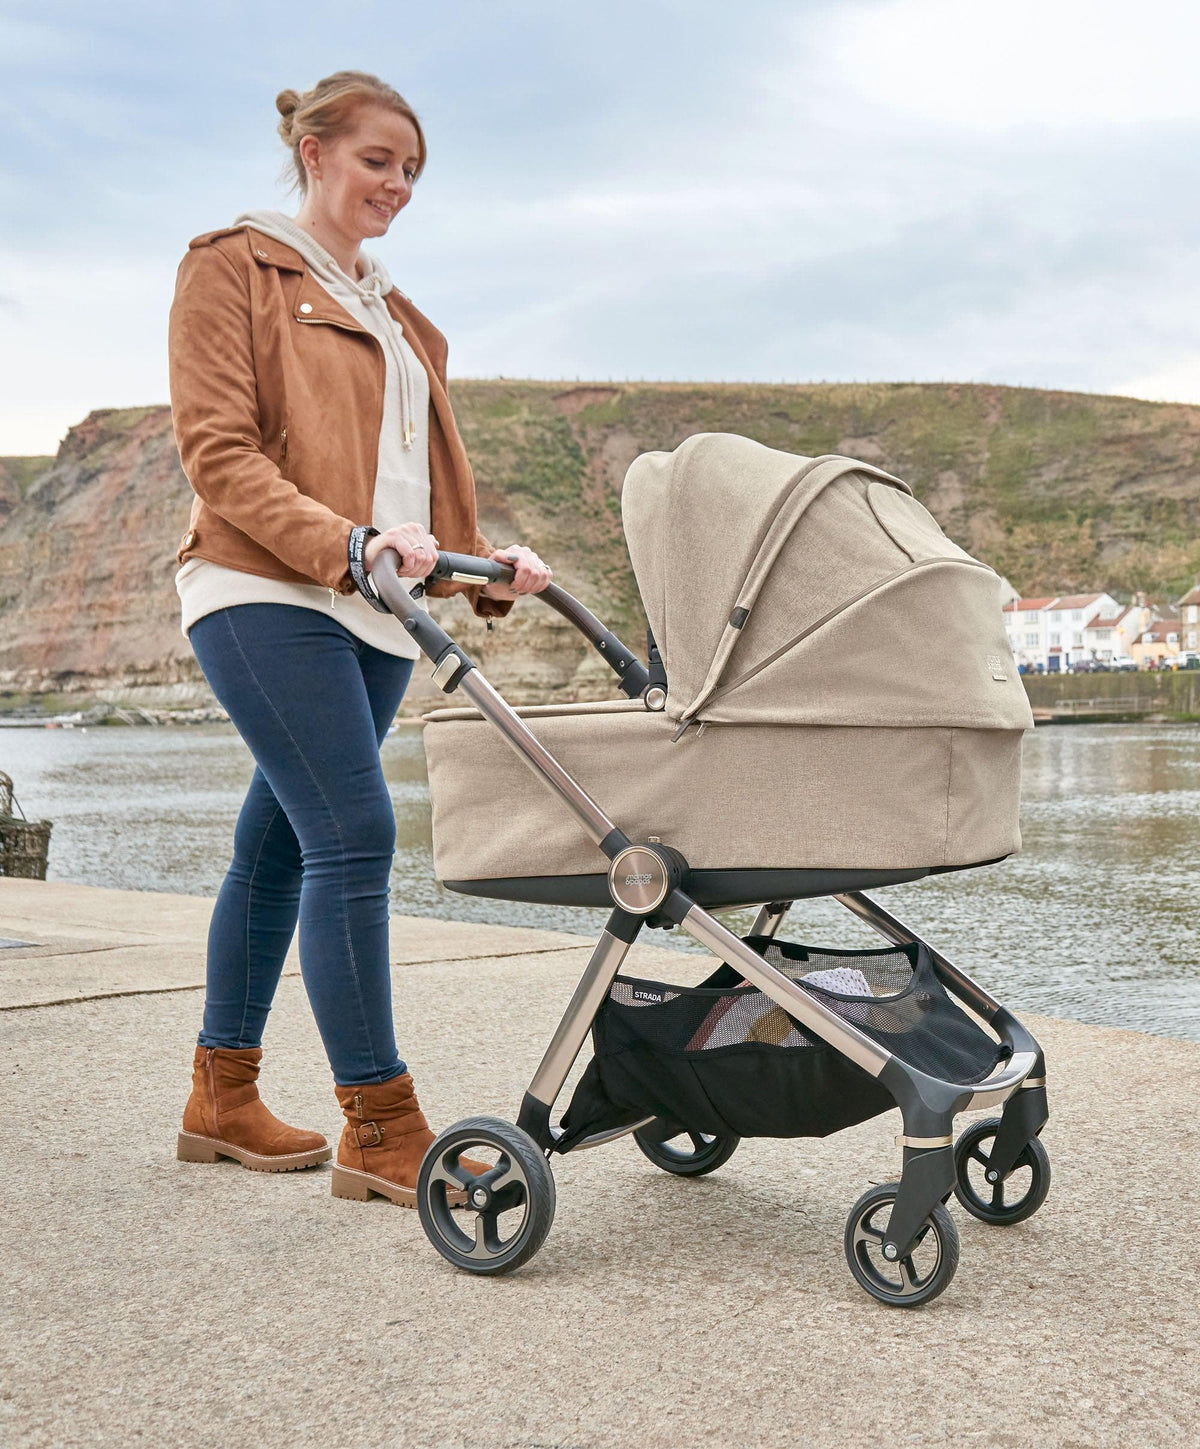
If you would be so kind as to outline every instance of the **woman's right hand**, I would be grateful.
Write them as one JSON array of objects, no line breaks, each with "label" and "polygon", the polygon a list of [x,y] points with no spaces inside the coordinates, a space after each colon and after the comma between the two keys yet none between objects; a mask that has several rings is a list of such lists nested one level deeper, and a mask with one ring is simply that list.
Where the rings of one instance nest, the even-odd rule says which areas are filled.
[{"label": "woman's right hand", "polygon": [[399,576],[408,579],[424,579],[433,570],[438,550],[438,540],[422,525],[411,521],[386,530],[368,539],[364,552],[364,561],[367,571],[371,570],[381,550],[388,548],[395,549],[400,556]]}]

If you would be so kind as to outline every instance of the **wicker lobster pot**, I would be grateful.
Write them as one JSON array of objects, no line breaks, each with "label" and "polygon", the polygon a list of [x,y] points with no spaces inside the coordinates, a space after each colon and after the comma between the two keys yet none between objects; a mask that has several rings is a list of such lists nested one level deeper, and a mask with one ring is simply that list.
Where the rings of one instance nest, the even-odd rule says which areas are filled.
[{"label": "wicker lobster pot", "polygon": [[13,793],[13,782],[9,776],[0,771],[0,875],[45,880],[48,858],[48,846],[52,827],[50,821],[28,821],[23,815]]}]

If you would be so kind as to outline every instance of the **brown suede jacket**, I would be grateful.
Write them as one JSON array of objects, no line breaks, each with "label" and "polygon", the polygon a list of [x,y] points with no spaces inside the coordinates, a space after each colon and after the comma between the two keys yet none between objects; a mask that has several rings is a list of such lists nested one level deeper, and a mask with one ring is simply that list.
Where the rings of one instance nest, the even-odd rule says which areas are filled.
[{"label": "brown suede jacket", "polygon": [[[351,527],[371,521],[386,368],[380,345],[312,278],[298,252],[245,226],[193,239],[179,270],[169,329],[170,387],[174,429],[184,471],[196,495],[177,559],[199,557],[253,574],[293,582],[316,582],[343,594],[354,591],[346,556]],[[441,333],[395,288],[385,302],[429,375],[430,527],[442,550],[488,556],[493,547],[477,529],[474,481],[451,407],[446,384],[447,343]],[[430,594],[466,592],[480,615],[504,615],[512,604],[480,596],[479,589],[448,582],[431,585]]]}]

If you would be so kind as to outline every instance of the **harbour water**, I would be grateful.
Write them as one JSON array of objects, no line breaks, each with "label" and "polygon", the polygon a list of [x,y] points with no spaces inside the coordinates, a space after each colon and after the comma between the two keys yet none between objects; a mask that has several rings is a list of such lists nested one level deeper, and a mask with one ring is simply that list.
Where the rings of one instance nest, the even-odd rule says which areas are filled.
[{"label": "harbour water", "polygon": [[[999,865],[880,891],[880,900],[1015,1008],[1200,1041],[1200,726],[1099,725],[1038,729],[1026,742],[1021,855]],[[0,769],[11,775],[27,816],[52,819],[51,878],[129,889],[214,895],[227,862],[232,828],[252,767],[246,750],[229,726],[171,729],[7,729],[0,733]],[[428,792],[419,730],[401,727],[384,744],[383,759],[397,817],[398,845],[392,884],[393,912],[597,933],[605,913],[518,905],[454,896],[433,881]],[[872,946],[879,941],[833,901],[798,903],[783,929],[790,939],[839,946]],[[654,936],[655,944],[690,946],[671,932]],[[745,928],[749,917],[733,917],[729,923]]]}]

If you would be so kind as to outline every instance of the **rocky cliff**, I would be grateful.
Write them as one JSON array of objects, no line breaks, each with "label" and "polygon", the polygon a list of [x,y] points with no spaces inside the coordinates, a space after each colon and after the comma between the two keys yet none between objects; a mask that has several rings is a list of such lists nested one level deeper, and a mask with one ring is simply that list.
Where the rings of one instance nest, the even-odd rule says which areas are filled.
[{"label": "rocky cliff", "polygon": [[[1109,397],[966,385],[576,385],[498,381],[457,383],[455,405],[477,474],[482,526],[497,542],[529,541],[554,564],[558,579],[634,644],[645,628],[620,529],[619,492],[628,463],[641,451],[671,447],[698,431],[734,431],[797,454],[844,453],[876,463],[907,479],[952,535],[1030,594],[1096,587],[1119,593],[1183,591],[1200,571],[1200,408]],[[205,692],[177,623],[173,549],[185,524],[190,494],[179,465],[165,406],[94,413],[70,432],[54,459],[0,459],[0,687],[11,704],[31,695],[62,705],[104,698],[154,704],[199,702]],[[516,699],[588,697],[609,688],[601,663],[554,614],[528,601],[489,635],[458,600],[434,606],[497,683]],[[434,697],[425,686],[413,692],[413,708]]]}]

